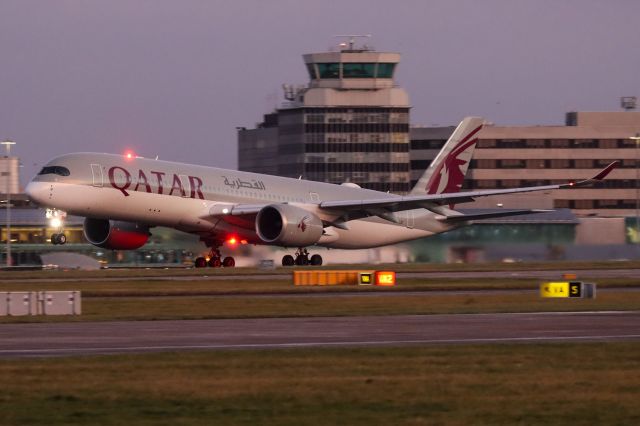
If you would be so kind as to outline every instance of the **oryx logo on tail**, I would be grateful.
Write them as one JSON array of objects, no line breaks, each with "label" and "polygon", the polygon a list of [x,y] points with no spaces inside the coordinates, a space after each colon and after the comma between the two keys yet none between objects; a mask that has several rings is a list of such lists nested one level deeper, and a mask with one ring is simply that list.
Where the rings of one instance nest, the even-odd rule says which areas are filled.
[{"label": "oryx logo on tail", "polygon": [[458,125],[441,150],[422,175],[410,192],[412,196],[458,193],[462,186],[478,140],[478,133],[484,125],[484,119],[479,117],[467,117]]},{"label": "oryx logo on tail", "polygon": [[453,147],[443,160],[440,161],[427,183],[426,190],[427,194],[433,194],[454,193],[459,191],[462,186],[468,166],[478,139],[475,135],[482,128],[481,124],[469,133]]}]

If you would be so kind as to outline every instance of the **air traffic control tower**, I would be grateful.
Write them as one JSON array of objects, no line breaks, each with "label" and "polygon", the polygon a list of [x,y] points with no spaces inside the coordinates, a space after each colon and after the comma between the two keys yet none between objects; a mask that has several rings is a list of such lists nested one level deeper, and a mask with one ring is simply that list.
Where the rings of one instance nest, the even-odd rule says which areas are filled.
[{"label": "air traffic control tower", "polygon": [[273,112],[265,115],[263,121],[254,129],[238,128],[239,166],[241,170],[334,183],[351,183],[366,188],[405,194],[410,188],[409,151],[409,99],[406,91],[395,84],[394,73],[400,60],[400,53],[377,52],[365,44],[357,45],[358,36],[346,36],[346,42],[340,44],[337,50],[302,55],[310,79],[308,85],[297,86],[283,85],[286,102]]}]

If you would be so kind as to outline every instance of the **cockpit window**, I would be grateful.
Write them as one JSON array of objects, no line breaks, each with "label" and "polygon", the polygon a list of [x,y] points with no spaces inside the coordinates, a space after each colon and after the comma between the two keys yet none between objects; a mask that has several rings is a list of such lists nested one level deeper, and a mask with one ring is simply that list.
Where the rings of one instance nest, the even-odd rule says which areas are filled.
[{"label": "cockpit window", "polygon": [[70,175],[70,171],[66,167],[58,166],[46,166],[42,168],[42,170],[37,174],[39,175],[54,174],[61,176],[68,176]]}]

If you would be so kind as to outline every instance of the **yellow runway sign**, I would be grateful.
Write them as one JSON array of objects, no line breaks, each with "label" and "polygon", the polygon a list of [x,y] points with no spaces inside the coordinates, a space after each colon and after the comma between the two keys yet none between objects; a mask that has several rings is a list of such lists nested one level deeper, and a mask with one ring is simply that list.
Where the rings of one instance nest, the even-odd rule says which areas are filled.
[{"label": "yellow runway sign", "polygon": [[540,296],[546,298],[582,298],[582,289],[583,283],[574,281],[571,282],[567,281],[562,281],[560,282],[552,282],[542,283],[540,287]]}]

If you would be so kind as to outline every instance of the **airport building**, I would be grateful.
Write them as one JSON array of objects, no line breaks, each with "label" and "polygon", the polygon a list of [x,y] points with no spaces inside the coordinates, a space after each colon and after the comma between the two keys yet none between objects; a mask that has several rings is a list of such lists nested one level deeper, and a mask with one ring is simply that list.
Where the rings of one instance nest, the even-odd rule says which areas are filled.
[{"label": "airport building", "polygon": [[[302,56],[310,79],[305,86],[284,86],[287,102],[269,114],[254,129],[238,128],[238,157],[240,170],[333,183],[355,183],[365,188],[404,194],[414,185],[453,131],[454,127],[409,127],[410,107],[408,94],[394,82],[394,72],[400,61],[400,54],[379,52],[365,46],[357,48],[351,39],[336,51],[306,54]],[[578,216],[602,216],[625,217],[635,216],[639,195],[637,163],[639,156],[636,144],[630,137],[640,133],[640,112],[623,111],[619,112],[567,112],[565,126],[509,126],[487,125],[479,134],[479,142],[465,182],[465,189],[474,190],[563,183],[592,176],[613,160],[622,162],[606,181],[593,187],[555,191],[549,195],[537,193],[482,199],[473,205],[478,208],[490,207],[569,209]]]},{"label": "airport building", "polygon": [[346,182],[359,185],[364,188],[405,194],[410,188],[409,155],[409,99],[406,91],[395,84],[394,73],[401,59],[398,53],[378,52],[366,46],[357,47],[353,39],[343,43],[337,51],[306,54],[302,56],[310,79],[307,86],[284,86],[286,102],[281,108],[264,116],[264,120],[254,129],[238,128],[239,170],[248,171],[341,184]]},{"label": "airport building", "polygon": [[[618,112],[571,112],[566,114],[566,126],[485,126],[478,135],[479,139],[465,183],[465,189],[476,190],[554,184],[591,177],[614,160],[619,160],[620,164],[605,181],[590,187],[558,190],[545,194],[535,193],[504,197],[489,197],[474,202],[474,207],[494,207],[498,205],[509,208],[536,208],[571,209],[577,216],[625,217],[636,216],[639,191],[639,148],[631,137],[640,133],[640,112],[624,111]],[[411,128],[411,179],[414,184],[453,131],[454,127],[435,128]]]},{"label": "airport building", "polygon": [[[458,208],[529,208],[558,210],[556,214],[544,214],[489,221],[417,242],[418,252],[434,252],[425,258],[437,261],[495,260],[510,256],[540,260],[558,259],[637,258],[640,239],[640,148],[631,137],[640,133],[640,113],[633,111],[636,105],[623,105],[625,112],[571,112],[566,114],[565,125],[546,126],[505,126],[489,124],[478,134],[479,141],[465,181],[464,189],[475,190],[554,184],[591,177],[615,159],[621,162],[605,181],[591,187],[485,198]],[[239,170],[335,183],[355,183],[366,188],[403,194],[410,191],[456,127],[410,127],[410,107],[408,94],[394,82],[393,73],[400,60],[399,53],[383,53],[349,43],[336,51],[302,55],[310,78],[305,86],[284,86],[286,102],[269,114],[254,129],[238,128]],[[520,256],[518,250],[526,245],[538,247]]]}]

